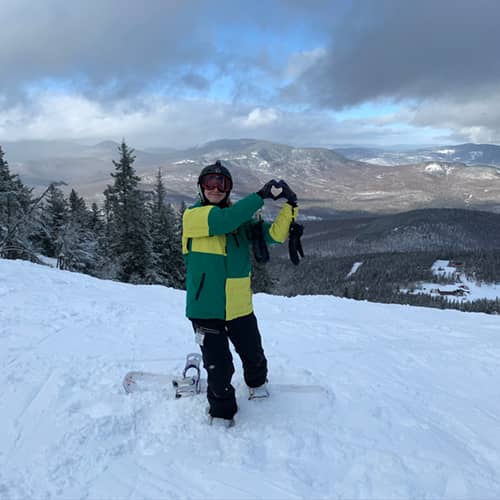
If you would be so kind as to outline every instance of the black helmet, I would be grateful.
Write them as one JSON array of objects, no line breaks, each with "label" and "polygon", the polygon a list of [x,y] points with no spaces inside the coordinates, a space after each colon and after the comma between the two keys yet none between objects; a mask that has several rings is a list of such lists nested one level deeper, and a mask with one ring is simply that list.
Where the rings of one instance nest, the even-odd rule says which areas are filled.
[{"label": "black helmet", "polygon": [[231,174],[227,168],[221,164],[220,160],[218,160],[213,164],[209,165],[203,168],[199,176],[198,181],[198,185],[200,185],[202,177],[208,174],[220,174],[226,176],[230,180],[231,190],[233,185],[233,182]]}]

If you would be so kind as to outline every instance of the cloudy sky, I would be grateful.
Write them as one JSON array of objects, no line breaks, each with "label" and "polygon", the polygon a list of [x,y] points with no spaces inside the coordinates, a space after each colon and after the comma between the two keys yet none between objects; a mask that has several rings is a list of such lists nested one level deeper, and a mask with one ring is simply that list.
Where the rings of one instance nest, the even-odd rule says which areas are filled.
[{"label": "cloudy sky", "polygon": [[126,139],[133,147],[161,146],[182,148],[221,138],[259,138],[301,146],[444,144],[464,142],[500,142],[500,0],[256,0],[252,3],[234,0],[1,0],[0,61],[0,142],[28,139],[69,139],[85,142]]}]

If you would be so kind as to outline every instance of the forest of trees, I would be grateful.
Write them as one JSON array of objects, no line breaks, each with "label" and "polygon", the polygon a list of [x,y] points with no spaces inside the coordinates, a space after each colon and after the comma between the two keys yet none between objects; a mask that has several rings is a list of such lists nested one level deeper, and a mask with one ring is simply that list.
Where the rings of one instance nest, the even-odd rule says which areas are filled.
[{"label": "forest of trees", "polygon": [[123,141],[118,150],[119,161],[113,161],[114,170],[111,174],[112,181],[105,190],[103,207],[98,207],[95,203],[89,208],[83,198],[73,189],[67,198],[57,183],[51,183],[41,195],[34,197],[32,190],[23,185],[18,176],[11,173],[3,151],[0,146],[0,257],[11,259],[20,258],[38,262],[41,255],[57,259],[59,267],[99,277],[133,283],[158,284],[180,288],[184,286],[184,268],[181,250],[181,213],[167,202],[165,189],[160,170],[157,176],[153,191],[147,192],[139,189],[139,179],[133,165],[135,160],[134,151]]},{"label": "forest of trees", "polygon": [[[8,259],[26,259],[38,263],[43,256],[57,259],[58,267],[103,278],[132,283],[159,284],[176,288],[184,288],[185,272],[181,248],[181,220],[184,207],[177,209],[166,200],[166,193],[160,169],[152,191],[139,188],[140,179],[134,170],[135,152],[123,141],[118,150],[118,161],[113,161],[114,170],[110,173],[111,181],[103,193],[104,203],[100,208],[94,202],[90,208],[74,189],[66,196],[57,183],[52,183],[37,197],[17,176],[11,173],[3,151],[0,146],[0,257]],[[448,250],[446,257],[436,246],[436,251],[385,251],[354,255],[307,255],[298,266],[293,266],[288,259],[274,254],[267,266],[254,262],[253,285],[254,291],[288,296],[304,294],[324,294],[356,299],[493,313],[500,314],[500,299],[469,302],[411,293],[418,282],[446,282],[446,278],[437,279],[431,272],[433,262],[444,257],[462,261],[470,278],[489,283],[500,283],[500,249],[464,251],[462,247]],[[350,274],[354,262],[364,262],[354,274]]]},{"label": "forest of trees", "polygon": [[[364,254],[347,257],[321,256],[309,256],[302,260],[299,266],[292,266],[287,258],[273,258],[266,269],[268,286],[261,291],[285,296],[322,294],[385,303],[392,303],[441,308],[452,308],[466,311],[500,313],[500,299],[494,300],[481,299],[472,302],[440,296],[412,293],[418,284],[423,282],[441,284],[455,283],[451,278],[434,275],[431,268],[435,261],[444,258],[463,262],[464,272],[470,279],[493,284],[500,283],[500,249],[496,250],[480,250],[445,254],[438,252],[393,252]],[[349,275],[355,262],[363,263],[354,273]]]}]

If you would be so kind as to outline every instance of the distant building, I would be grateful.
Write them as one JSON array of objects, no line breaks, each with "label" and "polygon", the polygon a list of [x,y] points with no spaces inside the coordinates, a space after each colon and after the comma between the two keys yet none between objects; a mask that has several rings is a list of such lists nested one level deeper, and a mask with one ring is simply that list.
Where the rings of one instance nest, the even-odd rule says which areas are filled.
[{"label": "distant building", "polygon": [[462,297],[468,292],[460,287],[456,289],[448,291],[439,289],[437,289],[437,293],[442,296],[457,296]]}]

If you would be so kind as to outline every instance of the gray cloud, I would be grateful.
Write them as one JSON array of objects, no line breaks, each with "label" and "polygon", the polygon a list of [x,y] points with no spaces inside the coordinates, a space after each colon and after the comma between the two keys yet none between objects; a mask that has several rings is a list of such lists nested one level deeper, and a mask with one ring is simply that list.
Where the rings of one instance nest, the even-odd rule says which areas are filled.
[{"label": "gray cloud", "polygon": [[298,81],[287,88],[283,94],[286,98],[338,109],[381,98],[390,98],[396,100],[421,99],[451,95],[467,98],[477,95],[485,88],[500,84],[500,66],[498,62],[500,3],[496,0],[423,0],[418,2],[397,0],[357,1],[332,35],[332,40],[326,52]]},{"label": "gray cloud", "polygon": [[[154,145],[183,143],[187,145],[221,137],[255,137],[307,145],[324,145],[344,143],[408,141],[411,131],[421,129],[429,142],[432,127],[450,130],[451,138],[500,140],[500,66],[496,52],[500,42],[500,3],[495,0],[353,0],[294,0],[256,1],[244,6],[233,0],[150,0],[141,3],[134,0],[43,0],[3,0],[0,40],[0,140],[28,137],[36,138],[129,137]],[[379,99],[399,102],[407,111],[368,120],[335,121],[328,112]],[[400,133],[401,122],[410,125]]]},{"label": "gray cloud", "polygon": [[196,73],[190,72],[182,76],[181,80],[183,84],[184,84],[188,87],[193,89],[202,91],[203,90],[207,90],[210,86],[210,81],[202,75]]},{"label": "gray cloud", "polygon": [[[139,92],[153,81],[162,82],[167,85],[181,81],[200,90],[208,89],[200,73],[209,69],[219,77],[229,74],[233,71],[250,73],[256,69],[268,72],[273,71],[272,64],[261,51],[270,53],[273,49],[255,35],[259,31],[279,38],[279,34],[291,33],[299,25],[313,26],[320,16],[309,14],[301,2],[278,1],[269,4],[260,0],[242,8],[241,3],[228,0],[148,0],[144,3],[133,0],[75,0],[69,3],[65,0],[2,0],[2,29],[0,33],[0,93],[13,98],[19,96],[19,88],[45,79],[77,87],[96,97],[111,98]],[[313,0],[313,5],[320,9],[329,2]],[[197,78],[193,74],[192,67],[197,67]]]},{"label": "gray cloud", "polygon": [[213,48],[210,42],[210,29],[205,44],[198,44],[203,32],[201,20],[189,14],[199,4],[195,0],[173,1],[148,0],[146,9],[140,1],[124,0],[117,2],[102,2],[95,0],[77,1],[68,3],[63,0],[48,0],[41,2],[23,0],[7,1],[2,2],[2,29],[0,33],[0,74],[3,90],[42,79],[81,80],[90,88],[113,84],[116,89],[126,85],[139,86],[154,74],[167,73],[171,67],[186,61],[191,64],[204,64]]}]

